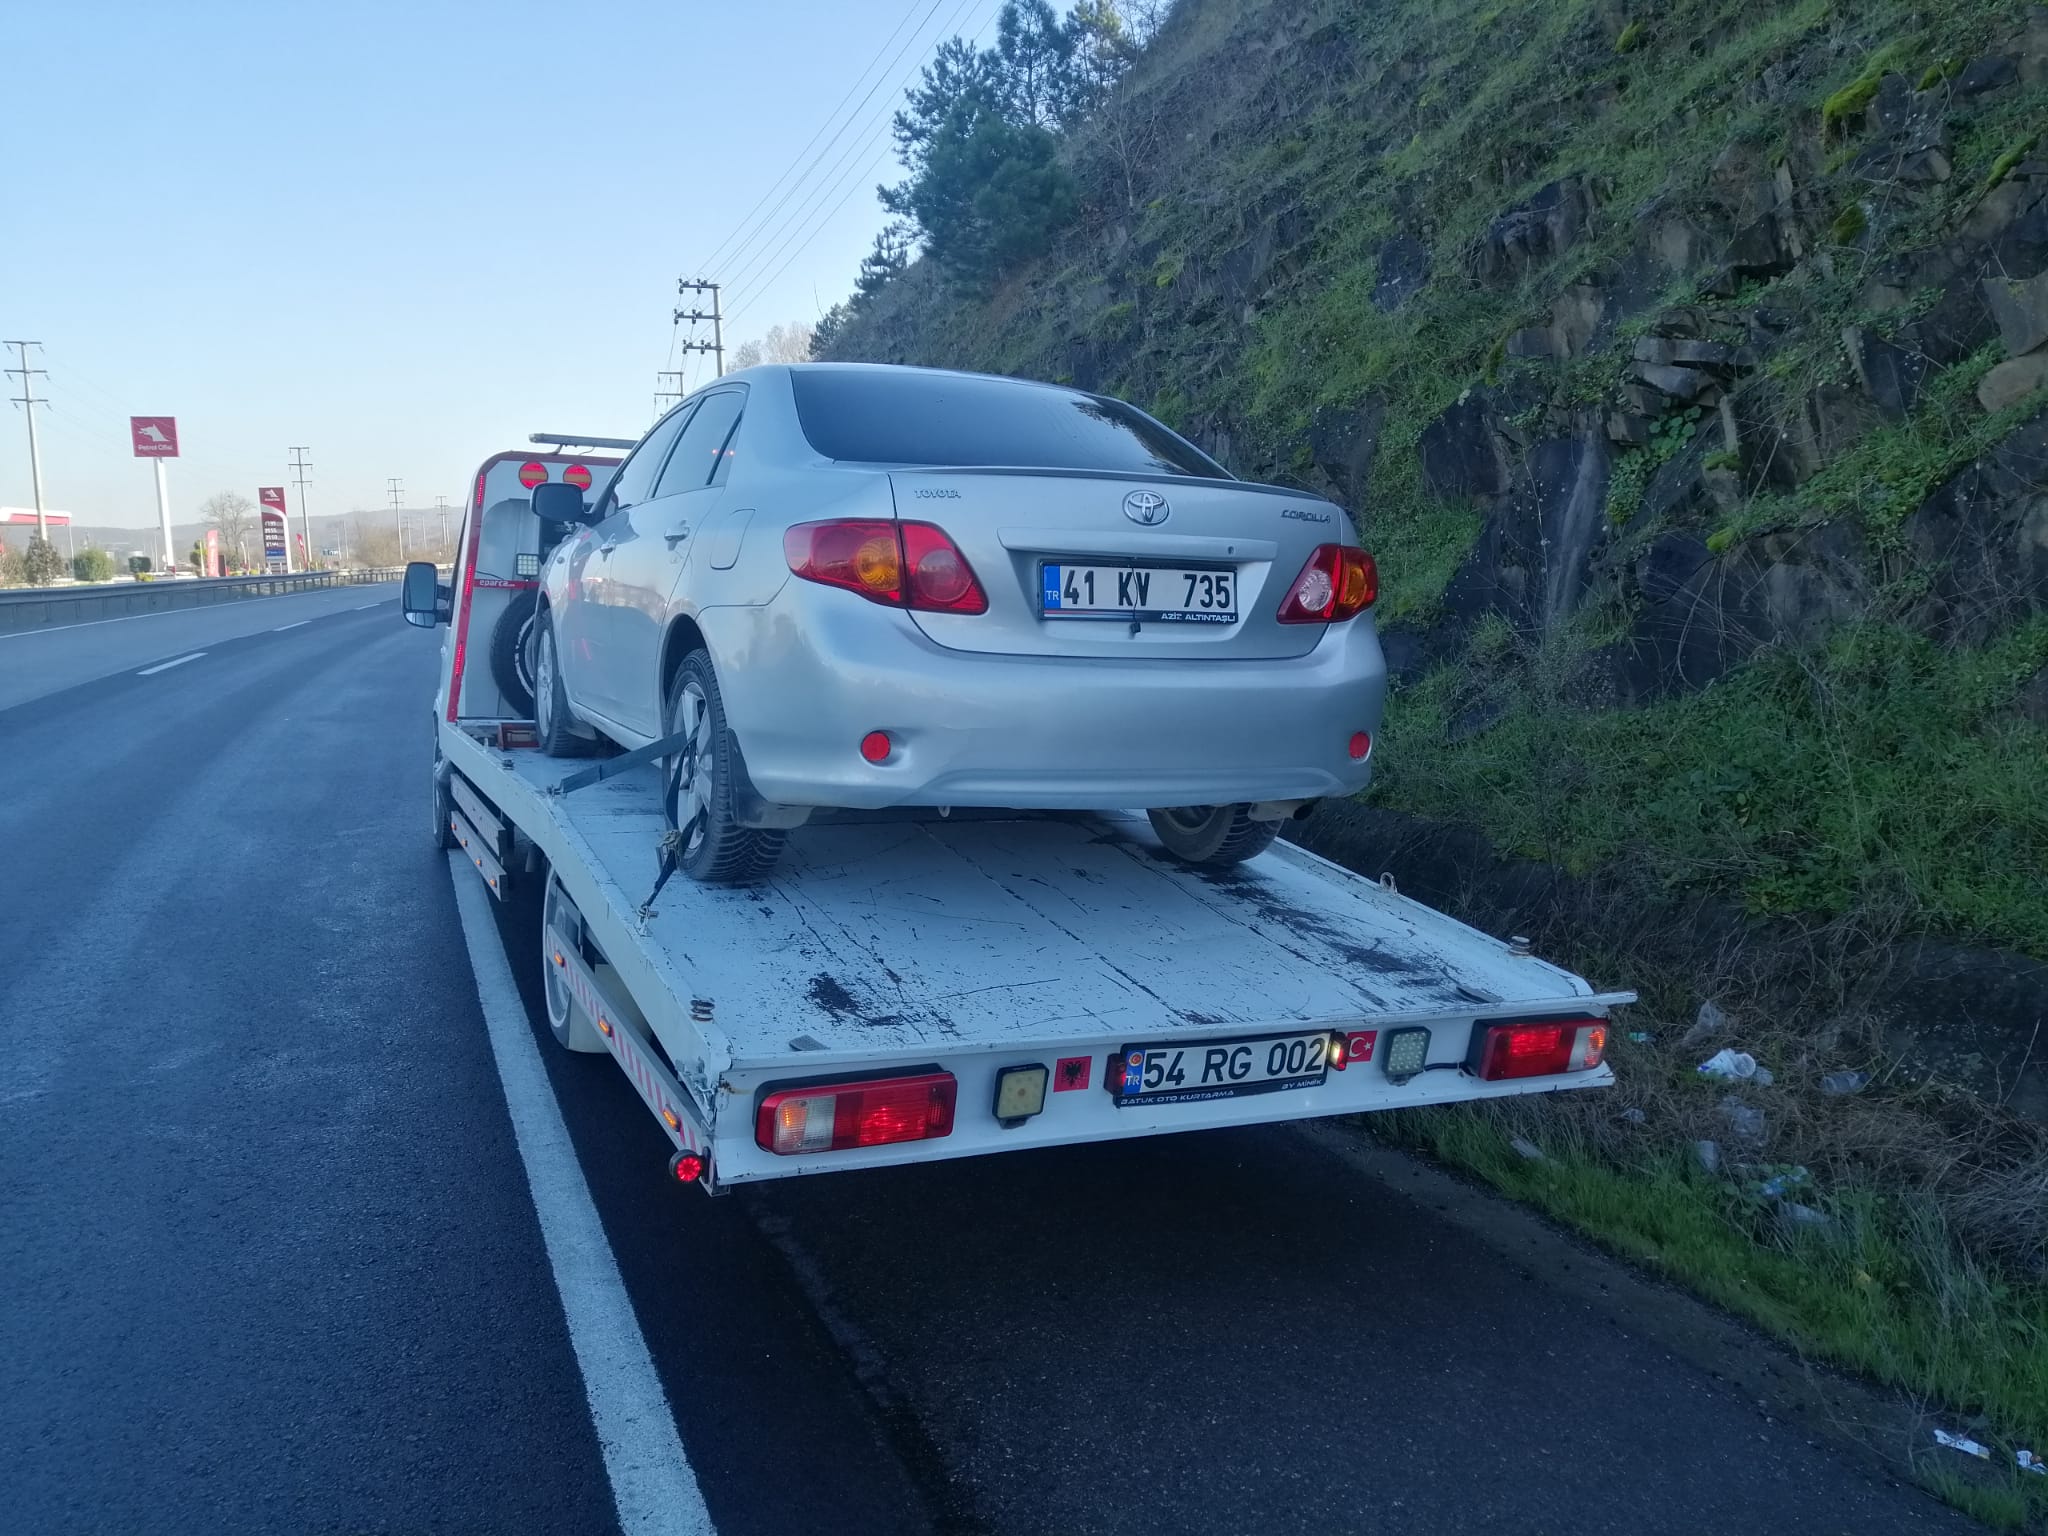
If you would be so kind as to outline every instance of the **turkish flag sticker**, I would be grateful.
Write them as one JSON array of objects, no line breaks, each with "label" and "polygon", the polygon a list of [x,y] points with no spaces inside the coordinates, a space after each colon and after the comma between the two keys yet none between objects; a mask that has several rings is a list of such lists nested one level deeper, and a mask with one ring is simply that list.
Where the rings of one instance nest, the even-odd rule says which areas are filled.
[{"label": "turkish flag sticker", "polygon": [[1072,1091],[1086,1089],[1090,1084],[1092,1065],[1092,1056],[1057,1059],[1054,1075],[1054,1091]]}]

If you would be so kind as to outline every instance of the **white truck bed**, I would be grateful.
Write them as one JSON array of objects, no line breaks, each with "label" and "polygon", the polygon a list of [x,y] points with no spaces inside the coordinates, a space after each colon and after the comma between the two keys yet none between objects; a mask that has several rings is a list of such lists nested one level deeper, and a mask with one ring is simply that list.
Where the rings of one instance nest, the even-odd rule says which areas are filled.
[{"label": "white truck bed", "polygon": [[[549,790],[589,764],[488,746],[484,729],[444,724],[441,738],[452,767],[543,853],[629,997],[608,1004],[644,1049],[613,1038],[611,1046],[655,1112],[671,1119],[655,1080],[688,1095],[670,1139],[709,1154],[712,1187],[801,1172],[1605,1084],[1608,1068],[1535,1081],[1481,1082],[1459,1069],[1474,1022],[1600,1013],[1629,994],[1597,995],[1582,979],[1286,843],[1230,872],[1188,870],[1161,853],[1143,817],[885,817],[800,828],[771,880],[753,889],[707,887],[674,877],[647,911],[662,827],[655,770],[643,767],[560,796]],[[1413,1023],[1431,1028],[1430,1070],[1398,1084],[1365,1059],[1311,1087],[1189,1103],[1120,1103],[1104,1086],[1119,1051],[1131,1045],[1242,1039],[1305,1025],[1370,1032]],[[865,1149],[778,1157],[754,1144],[752,1109],[760,1093],[781,1083],[927,1064],[959,1077],[959,1116],[948,1138]],[[1086,1090],[1050,1092],[1046,1111],[1014,1127],[998,1124],[989,1108],[998,1067],[1033,1062],[1077,1071],[1090,1060]]]}]

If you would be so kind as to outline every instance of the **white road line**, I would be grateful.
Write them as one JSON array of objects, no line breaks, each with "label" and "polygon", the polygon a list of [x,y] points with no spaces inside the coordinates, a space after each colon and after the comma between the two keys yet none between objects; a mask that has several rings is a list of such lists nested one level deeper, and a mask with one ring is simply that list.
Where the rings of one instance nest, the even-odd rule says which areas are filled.
[{"label": "white road line", "polygon": [[381,601],[357,606],[351,611],[365,611],[372,608],[383,606]]},{"label": "white road line", "polygon": [[621,1527],[630,1536],[716,1536],[712,1523],[553,1094],[489,909],[489,898],[460,854],[448,854],[458,909],[492,1049],[609,1478]]},{"label": "white road line", "polygon": [[143,676],[150,676],[201,658],[207,652],[195,652],[160,663],[139,671],[134,675]]},{"label": "white road line", "polygon": [[276,627],[272,632],[278,633],[304,626],[310,622],[310,620],[300,620],[290,624]]}]

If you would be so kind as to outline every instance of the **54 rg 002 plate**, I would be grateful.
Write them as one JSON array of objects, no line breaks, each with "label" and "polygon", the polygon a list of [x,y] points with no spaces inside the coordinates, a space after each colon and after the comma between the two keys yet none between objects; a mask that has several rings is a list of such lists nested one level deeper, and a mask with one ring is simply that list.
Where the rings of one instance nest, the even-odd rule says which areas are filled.
[{"label": "54 rg 002 plate", "polygon": [[1109,1084],[1118,1104],[1192,1102],[1320,1085],[1326,1079],[1332,1036],[1326,1029],[1234,1039],[1124,1046]]}]

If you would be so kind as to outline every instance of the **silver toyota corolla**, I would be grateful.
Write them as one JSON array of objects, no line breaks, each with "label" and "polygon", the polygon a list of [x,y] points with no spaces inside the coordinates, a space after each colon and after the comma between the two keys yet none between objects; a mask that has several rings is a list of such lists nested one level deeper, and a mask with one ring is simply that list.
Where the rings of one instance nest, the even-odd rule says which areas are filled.
[{"label": "silver toyota corolla", "polygon": [[1342,509],[1307,493],[1238,481],[1192,445],[1127,403],[1058,386],[906,367],[820,364],[753,368],[727,376],[676,406],[640,442],[594,507],[566,484],[539,487],[534,510],[563,530],[544,571],[533,662],[538,730],[547,752],[577,753],[599,735],[629,748],[680,738],[665,767],[685,872],[704,881],[750,881],[773,864],[788,830],[822,807],[1146,808],[1167,848],[1194,863],[1234,863],[1266,847],[1285,818],[1365,785],[1385,690],[1384,662],[1370,615],[1377,575]]}]

